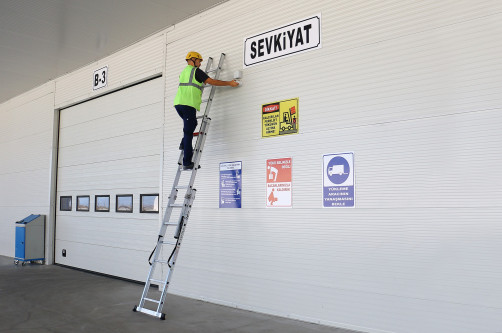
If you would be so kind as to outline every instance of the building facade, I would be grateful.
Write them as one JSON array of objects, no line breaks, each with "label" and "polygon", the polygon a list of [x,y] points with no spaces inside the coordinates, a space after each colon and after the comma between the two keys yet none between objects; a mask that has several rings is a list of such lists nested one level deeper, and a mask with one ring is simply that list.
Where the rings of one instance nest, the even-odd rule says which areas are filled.
[{"label": "building facade", "polygon": [[[226,55],[221,80],[231,80],[236,69],[243,72],[242,88],[218,88],[211,111],[212,120],[195,185],[197,193],[169,292],[229,306],[317,323],[369,332],[502,332],[502,264],[499,254],[502,249],[502,200],[499,147],[502,142],[500,35],[502,31],[502,4],[496,1],[308,1],[245,2],[229,1],[157,33],[129,47],[0,104],[0,255],[14,256],[14,222],[32,213],[47,215],[46,256],[50,262],[144,282],[147,274],[149,253],[154,246],[176,168],[183,125],[172,105],[186,53],[192,49],[216,60],[223,51]],[[345,173],[353,178],[353,207],[326,207],[328,171],[325,158],[346,153],[354,157]],[[297,134],[264,136],[264,105],[297,98]],[[267,161],[282,158],[291,160],[291,203],[282,208],[270,207]],[[221,163],[241,161],[241,208],[222,208]],[[320,42],[314,47],[274,58],[289,45],[297,47],[316,35]],[[143,195],[158,196],[159,213],[141,212]],[[296,31],[296,24],[311,18],[318,19],[320,30],[306,27]],[[264,61],[246,64],[246,49]],[[107,85],[94,90],[96,72]]]}]

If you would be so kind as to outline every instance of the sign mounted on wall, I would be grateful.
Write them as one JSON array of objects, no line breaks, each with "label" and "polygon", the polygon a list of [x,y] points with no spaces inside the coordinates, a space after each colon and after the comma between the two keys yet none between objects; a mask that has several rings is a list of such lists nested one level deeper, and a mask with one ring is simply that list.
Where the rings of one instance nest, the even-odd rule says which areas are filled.
[{"label": "sign mounted on wall", "polygon": [[94,71],[93,78],[93,90],[97,90],[99,89],[107,86],[108,72],[108,66],[106,66]]},{"label": "sign mounted on wall", "polygon": [[244,39],[244,68],[268,61],[316,49],[321,48],[321,14],[319,14],[255,35]]},{"label": "sign mounted on wall", "polygon": [[236,161],[234,162],[224,162],[220,163],[220,183],[219,208],[242,208],[242,161]]},{"label": "sign mounted on wall", "polygon": [[323,155],[323,207],[355,207],[355,185],[354,180],[355,176],[354,165],[354,152],[349,153],[331,154]]},{"label": "sign mounted on wall", "polygon": [[267,188],[267,202],[266,207],[292,207],[292,158],[280,158],[278,159],[271,159],[267,160],[266,184]]},{"label": "sign mounted on wall", "polygon": [[262,137],[266,137],[290,134],[297,134],[299,126],[299,109],[298,111],[299,98],[292,99],[286,100],[262,105]]}]

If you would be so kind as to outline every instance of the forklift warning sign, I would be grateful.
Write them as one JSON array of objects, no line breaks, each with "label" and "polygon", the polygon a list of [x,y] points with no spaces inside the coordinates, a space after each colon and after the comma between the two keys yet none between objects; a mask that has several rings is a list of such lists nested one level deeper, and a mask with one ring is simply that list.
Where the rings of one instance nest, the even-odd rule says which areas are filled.
[{"label": "forklift warning sign", "polygon": [[267,202],[266,207],[292,207],[292,158],[281,158],[279,159],[271,159],[267,160],[266,182],[267,192]]},{"label": "forklift warning sign", "polygon": [[291,99],[267,104],[262,105],[262,137],[267,137],[284,135],[289,134],[297,134],[299,126],[298,98]]}]

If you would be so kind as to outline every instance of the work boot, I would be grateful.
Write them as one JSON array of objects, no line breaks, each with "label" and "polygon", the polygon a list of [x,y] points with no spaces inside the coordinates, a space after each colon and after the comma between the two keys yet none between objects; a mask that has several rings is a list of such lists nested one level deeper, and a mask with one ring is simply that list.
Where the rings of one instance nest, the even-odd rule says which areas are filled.
[{"label": "work boot", "polygon": [[188,165],[183,165],[183,170],[190,170],[194,168],[194,164],[193,162]]}]

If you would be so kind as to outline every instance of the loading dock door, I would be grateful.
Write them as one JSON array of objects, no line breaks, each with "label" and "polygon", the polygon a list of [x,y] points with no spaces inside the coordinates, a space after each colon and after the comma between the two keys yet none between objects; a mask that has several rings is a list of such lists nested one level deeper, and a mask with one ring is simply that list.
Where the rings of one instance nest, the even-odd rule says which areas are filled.
[{"label": "loading dock door", "polygon": [[[55,259],[57,263],[126,278],[143,281],[146,277],[148,267],[147,258],[155,243],[159,224],[159,213],[140,213],[140,195],[161,193],[159,185],[162,145],[163,101],[162,80],[157,78],[60,111],[60,127],[58,165]],[[133,195],[132,212],[116,212],[116,195]],[[96,196],[109,196],[109,211],[95,211]],[[71,210],[62,210],[60,206],[60,197],[71,197]],[[77,197],[81,197],[79,210],[77,210]],[[85,209],[88,200],[90,210]]]}]

